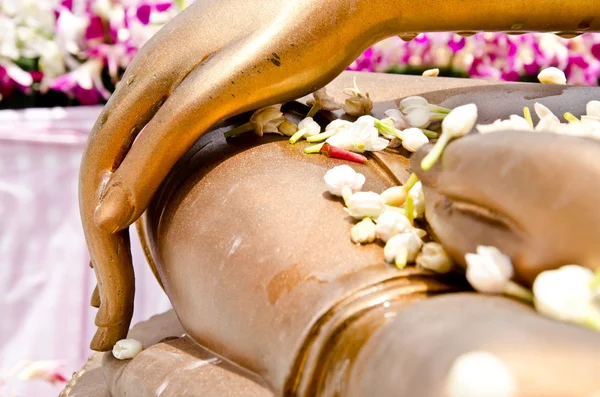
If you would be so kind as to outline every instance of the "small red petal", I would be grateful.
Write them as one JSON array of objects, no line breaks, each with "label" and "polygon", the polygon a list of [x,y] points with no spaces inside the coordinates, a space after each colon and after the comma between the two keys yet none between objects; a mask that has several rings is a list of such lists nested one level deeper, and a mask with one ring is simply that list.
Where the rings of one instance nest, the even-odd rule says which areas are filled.
[{"label": "small red petal", "polygon": [[321,154],[324,154],[329,157],[334,158],[351,161],[363,164],[367,162],[367,158],[365,156],[343,149],[333,146],[327,143],[325,143],[322,147],[320,151]]}]

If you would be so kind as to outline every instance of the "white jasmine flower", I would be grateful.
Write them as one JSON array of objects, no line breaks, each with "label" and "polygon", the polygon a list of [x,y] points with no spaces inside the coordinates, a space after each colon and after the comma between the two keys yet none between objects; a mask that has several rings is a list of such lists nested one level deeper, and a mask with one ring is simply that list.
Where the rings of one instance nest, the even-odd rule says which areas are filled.
[{"label": "white jasmine flower", "polygon": [[399,138],[400,132],[399,130],[395,128],[394,120],[391,118],[387,118],[380,120],[374,119],[374,125],[382,135],[386,138],[391,140]]},{"label": "white jasmine flower", "polygon": [[389,263],[395,263],[398,267],[402,268],[409,262],[413,262],[416,258],[423,244],[422,240],[412,231],[407,232],[395,235],[388,240],[384,248],[384,252],[385,260]]},{"label": "white jasmine flower", "polygon": [[539,119],[542,120],[544,117],[553,116],[556,121],[557,122],[561,122],[560,121],[557,116],[555,116],[553,112],[543,104],[536,102],[534,105],[534,109]]},{"label": "white jasmine flower", "polygon": [[314,135],[307,137],[307,142],[315,143],[324,141],[332,136],[344,131],[353,124],[352,122],[345,120],[340,119],[336,119],[327,125],[325,132]]},{"label": "white jasmine flower", "polygon": [[478,116],[477,107],[475,104],[466,104],[458,107],[452,110],[444,119],[442,123],[442,133],[433,148],[421,162],[421,167],[424,171],[430,169],[437,160],[450,140],[463,136],[472,130],[475,125]]},{"label": "white jasmine flower", "polygon": [[409,190],[408,195],[413,198],[414,211],[415,211],[414,218],[420,218],[424,216],[425,210],[425,199],[422,187],[422,183],[420,181],[415,183],[415,185]]},{"label": "white jasmine flower", "polygon": [[430,104],[429,103],[426,98],[419,96],[409,96],[400,101],[399,105],[400,109],[404,109],[412,107],[426,107]]},{"label": "white jasmine flower", "polygon": [[448,135],[451,139],[464,136],[472,130],[477,120],[478,115],[477,106],[474,104],[468,104],[454,108],[442,122],[442,135]]},{"label": "white jasmine flower", "polygon": [[387,205],[394,206],[399,206],[403,204],[408,194],[407,190],[402,186],[395,186],[385,190],[385,191],[381,193],[382,198],[383,198]]},{"label": "white jasmine flower", "polygon": [[344,197],[345,200],[348,200],[352,194],[361,190],[365,182],[365,175],[358,173],[348,165],[340,165],[328,170],[324,177],[325,182],[328,190],[332,195]]},{"label": "white jasmine flower", "polygon": [[402,141],[402,146],[410,152],[414,152],[424,145],[429,143],[429,139],[425,135],[421,129],[417,128],[409,128],[399,132],[399,134]]},{"label": "white jasmine flower", "polygon": [[486,125],[477,125],[476,128],[478,132],[483,134],[502,131],[533,131],[532,127],[526,119],[520,116],[516,115],[512,115],[506,120],[496,120],[494,123]]},{"label": "white jasmine flower", "polygon": [[433,242],[428,242],[423,245],[421,252],[416,259],[416,264],[421,267],[435,272],[441,274],[447,273],[453,268],[453,262],[452,260],[441,244]]},{"label": "white jasmine flower", "polygon": [[254,112],[250,118],[250,122],[254,129],[255,134],[262,137],[264,133],[280,133],[278,129],[279,125],[283,123],[286,120],[281,111],[281,104],[274,105],[265,107]]},{"label": "white jasmine flower", "polygon": [[482,246],[477,246],[477,254],[468,253],[464,256],[468,266],[466,274],[467,279],[473,288],[480,292],[495,294],[499,294],[503,293],[514,272],[512,263],[509,257],[503,254],[496,247]]},{"label": "white jasmine flower", "polygon": [[390,144],[388,140],[379,136],[379,131],[375,128],[372,117],[368,116],[363,116],[356,120],[352,125],[348,127],[340,133],[334,135],[325,141],[331,145],[343,149],[359,153],[367,151],[377,151],[385,149]]},{"label": "white jasmine flower", "polygon": [[404,111],[405,110],[411,108],[423,107],[427,108],[430,112],[435,113],[439,113],[446,114],[450,112],[450,109],[435,105],[429,103],[426,98],[419,96],[410,96],[403,99],[399,104],[400,109]]},{"label": "white jasmine flower", "polygon": [[112,351],[114,357],[120,360],[132,359],[141,352],[143,348],[142,344],[138,341],[134,339],[122,339],[115,344]]},{"label": "white jasmine flower", "polygon": [[458,357],[452,364],[446,378],[446,389],[448,397],[513,397],[517,395],[517,385],[516,380],[509,368],[504,362],[494,355],[488,352],[482,351],[472,351]]},{"label": "white jasmine flower", "polygon": [[404,114],[409,126],[417,128],[427,128],[431,124],[432,120],[432,116],[430,111],[427,107],[423,106],[412,106],[414,107],[405,108],[403,111]]},{"label": "white jasmine flower", "polygon": [[555,115],[551,114],[546,114],[548,115],[543,116],[538,123],[535,128],[535,131],[542,132],[555,132],[556,127],[561,124],[560,121]]},{"label": "white jasmine flower", "polygon": [[290,137],[298,131],[298,126],[294,123],[291,121],[286,119],[280,124],[278,128],[279,132],[285,136],[289,136]]},{"label": "white jasmine flower", "polygon": [[581,122],[577,122],[563,123],[553,125],[551,131],[558,134],[576,136],[595,137],[595,129],[594,131],[595,123],[592,121]]},{"label": "white jasmine flower", "polygon": [[17,377],[22,380],[34,380],[32,379],[42,380],[53,384],[59,382],[66,382],[67,380],[65,376],[61,372],[62,367],[65,367],[63,362],[52,360],[43,360],[39,361],[33,361],[27,362],[24,368],[18,373]]},{"label": "white jasmine flower", "polygon": [[586,108],[586,112],[588,116],[591,116],[600,118],[600,101],[596,100],[594,100],[587,103]]},{"label": "white jasmine flower", "polygon": [[343,106],[344,111],[348,114],[354,116],[358,116],[367,115],[371,113],[373,107],[373,103],[370,97],[369,93],[363,94],[359,89],[356,82],[356,76],[354,79],[354,88],[348,88],[344,89],[344,93],[350,96],[346,100]]},{"label": "white jasmine flower", "polygon": [[511,281],[514,271],[512,263],[509,257],[498,250],[497,248],[488,246],[478,246],[476,254],[468,253],[464,256],[467,264],[466,278],[473,288],[479,292],[493,294],[504,294],[527,301],[531,301],[532,295],[529,290]]},{"label": "white jasmine flower", "polygon": [[352,125],[353,123],[349,121],[341,119],[336,119],[331,122],[326,126],[325,131],[335,131],[340,132],[346,129],[347,127]]},{"label": "white jasmine flower", "polygon": [[338,102],[332,97],[327,94],[325,86],[313,93],[313,98],[307,99],[307,105],[312,106],[307,116],[312,117],[321,109],[329,111],[337,110],[342,108],[342,104]]},{"label": "white jasmine flower", "polygon": [[298,131],[289,139],[290,143],[294,144],[300,139],[319,134],[321,132],[321,128],[318,123],[315,122],[312,117],[307,117],[301,121],[298,125]]},{"label": "white jasmine flower", "polygon": [[543,84],[549,84],[566,85],[566,77],[563,71],[555,67],[550,67],[542,70],[538,75],[538,80]]},{"label": "white jasmine flower", "polygon": [[398,212],[394,211],[386,210],[376,219],[376,229],[377,237],[384,242],[386,242],[395,235],[406,232],[411,230],[412,226],[407,217]]},{"label": "white jasmine flower", "polygon": [[365,217],[376,218],[385,210],[385,203],[379,194],[372,192],[355,192],[346,202],[346,211],[352,218],[361,219]]},{"label": "white jasmine flower", "polygon": [[370,218],[365,218],[351,228],[351,239],[354,243],[359,244],[371,243],[375,240],[376,236],[375,224],[373,222]]},{"label": "white jasmine flower", "polygon": [[600,323],[600,311],[594,300],[594,292],[591,286],[594,279],[594,274],[590,269],[575,265],[567,265],[555,270],[541,272],[534,281],[533,290],[535,307],[541,313],[547,316],[558,320],[580,324],[590,325],[597,328]]},{"label": "white jasmine flower", "polygon": [[405,129],[409,127],[409,123],[408,121],[402,112],[398,109],[389,109],[384,112],[384,113],[387,117],[393,121],[393,124],[396,129],[401,130]]},{"label": "white jasmine flower", "polygon": [[434,69],[429,69],[424,71],[422,74],[423,76],[428,77],[436,77],[438,76],[440,71],[439,68],[432,68]]}]

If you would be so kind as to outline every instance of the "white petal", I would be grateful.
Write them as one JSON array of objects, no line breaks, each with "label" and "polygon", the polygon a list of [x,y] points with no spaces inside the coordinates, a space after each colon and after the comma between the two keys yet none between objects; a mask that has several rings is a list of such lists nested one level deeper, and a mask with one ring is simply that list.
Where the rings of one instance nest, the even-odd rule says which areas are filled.
[{"label": "white petal", "polygon": [[400,135],[402,139],[402,146],[410,152],[414,152],[424,145],[429,143],[429,139],[425,135],[421,129],[415,128],[411,128],[401,131]]},{"label": "white petal", "polygon": [[416,258],[423,244],[422,240],[413,232],[409,231],[404,233],[398,234],[389,239],[384,248],[384,252],[385,260],[390,263],[394,262],[396,257],[402,248],[406,249],[408,254],[407,259],[408,262],[413,262]]},{"label": "white petal", "polygon": [[405,116],[406,119],[411,127],[422,128],[426,128],[431,124],[429,108],[424,107],[412,107]]},{"label": "white petal", "polygon": [[477,254],[469,253],[464,256],[467,263],[466,277],[473,288],[480,292],[487,293],[498,294],[503,293],[506,285],[510,280],[513,274],[513,266],[509,258],[494,247],[477,246]]},{"label": "white petal", "polygon": [[536,309],[541,313],[545,315],[559,320],[568,321],[579,323],[583,322],[593,309],[593,295],[590,284],[594,278],[594,273],[589,269],[575,265],[567,265],[555,270],[545,271],[539,274],[533,284],[533,291]]},{"label": "white petal", "polygon": [[483,351],[474,351],[459,356],[453,363],[447,375],[446,388],[448,397],[513,397],[517,395],[517,386],[515,377],[511,372],[508,366],[493,354]]},{"label": "white petal", "polygon": [[541,83],[546,84],[551,84],[566,85],[566,78],[565,73],[561,70],[555,67],[550,67],[542,70],[538,75],[538,79]]},{"label": "white petal", "polygon": [[142,344],[138,341],[134,339],[124,339],[117,342],[113,347],[112,352],[114,357],[120,360],[132,359],[143,350]]},{"label": "white petal", "polygon": [[412,227],[409,220],[403,214],[389,210],[382,213],[376,220],[376,231],[378,238],[385,242],[395,235],[409,231]]},{"label": "white petal", "polygon": [[475,125],[478,115],[477,106],[474,104],[467,104],[455,108],[446,116],[442,122],[442,132],[451,136],[449,137],[455,138],[463,136],[470,132]]},{"label": "white petal", "polygon": [[536,113],[540,120],[549,115],[554,116],[555,119],[559,122],[561,122],[559,120],[550,109],[543,105],[543,104],[536,102],[534,105],[534,109]]},{"label": "white petal", "polygon": [[586,112],[588,116],[600,117],[600,101],[596,100],[594,100],[589,102],[586,106]]},{"label": "white petal", "polygon": [[350,188],[352,192],[356,192],[360,190],[364,184],[365,180],[365,175],[358,173],[348,165],[340,165],[328,170],[324,177],[325,182],[329,192],[334,195],[338,196],[342,196],[342,189],[346,186]]},{"label": "white petal", "polygon": [[411,96],[402,100],[399,105],[401,109],[404,109],[413,106],[420,106],[425,107],[428,105],[428,101],[423,97],[419,96]]},{"label": "white petal", "polygon": [[352,125],[352,122],[345,120],[339,119],[337,119],[329,123],[325,129],[325,131],[336,130],[342,128],[348,127],[348,126]]},{"label": "white petal", "polygon": [[385,210],[385,203],[383,199],[379,194],[372,192],[355,192],[350,198],[347,203],[347,208],[345,209],[353,218],[361,219],[365,217],[376,218]]}]

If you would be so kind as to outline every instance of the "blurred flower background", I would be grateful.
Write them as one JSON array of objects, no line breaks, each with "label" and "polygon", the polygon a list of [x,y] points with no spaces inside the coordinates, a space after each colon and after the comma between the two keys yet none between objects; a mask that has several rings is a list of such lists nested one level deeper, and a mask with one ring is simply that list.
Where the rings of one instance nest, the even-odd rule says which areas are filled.
[{"label": "blurred flower background", "polygon": [[[159,29],[194,0],[1,0],[0,5],[0,108],[13,108],[99,104],[106,101],[139,48]],[[536,75],[543,67],[555,66],[565,71],[569,84],[584,85],[597,85],[600,74],[600,34],[585,34],[570,40],[564,39],[552,34],[509,35],[501,33],[481,33],[466,37],[451,33],[420,34],[408,42],[396,37],[381,42],[369,49],[349,67],[353,70],[416,74],[430,68],[439,68],[442,76],[455,76],[514,81],[536,81]]]}]

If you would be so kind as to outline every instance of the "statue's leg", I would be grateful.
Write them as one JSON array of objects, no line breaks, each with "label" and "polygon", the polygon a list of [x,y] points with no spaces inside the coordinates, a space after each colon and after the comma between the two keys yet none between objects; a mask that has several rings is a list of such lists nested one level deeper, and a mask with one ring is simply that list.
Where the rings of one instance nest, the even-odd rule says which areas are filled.
[{"label": "statue's leg", "polygon": [[[352,371],[350,390],[350,396],[375,395],[379,397],[394,396],[451,396],[447,386],[448,374],[457,358],[471,352],[482,351],[493,355],[504,364],[516,385],[516,391],[512,397],[537,396],[591,396],[600,391],[600,379],[597,375],[600,371],[600,335],[584,328],[544,318],[529,308],[507,298],[468,293],[441,296],[419,302],[398,313],[397,317],[377,332],[363,348]],[[483,372],[471,367],[473,376],[481,378]],[[476,382],[482,379],[471,378],[464,382]],[[483,373],[493,379],[494,373]]]}]

